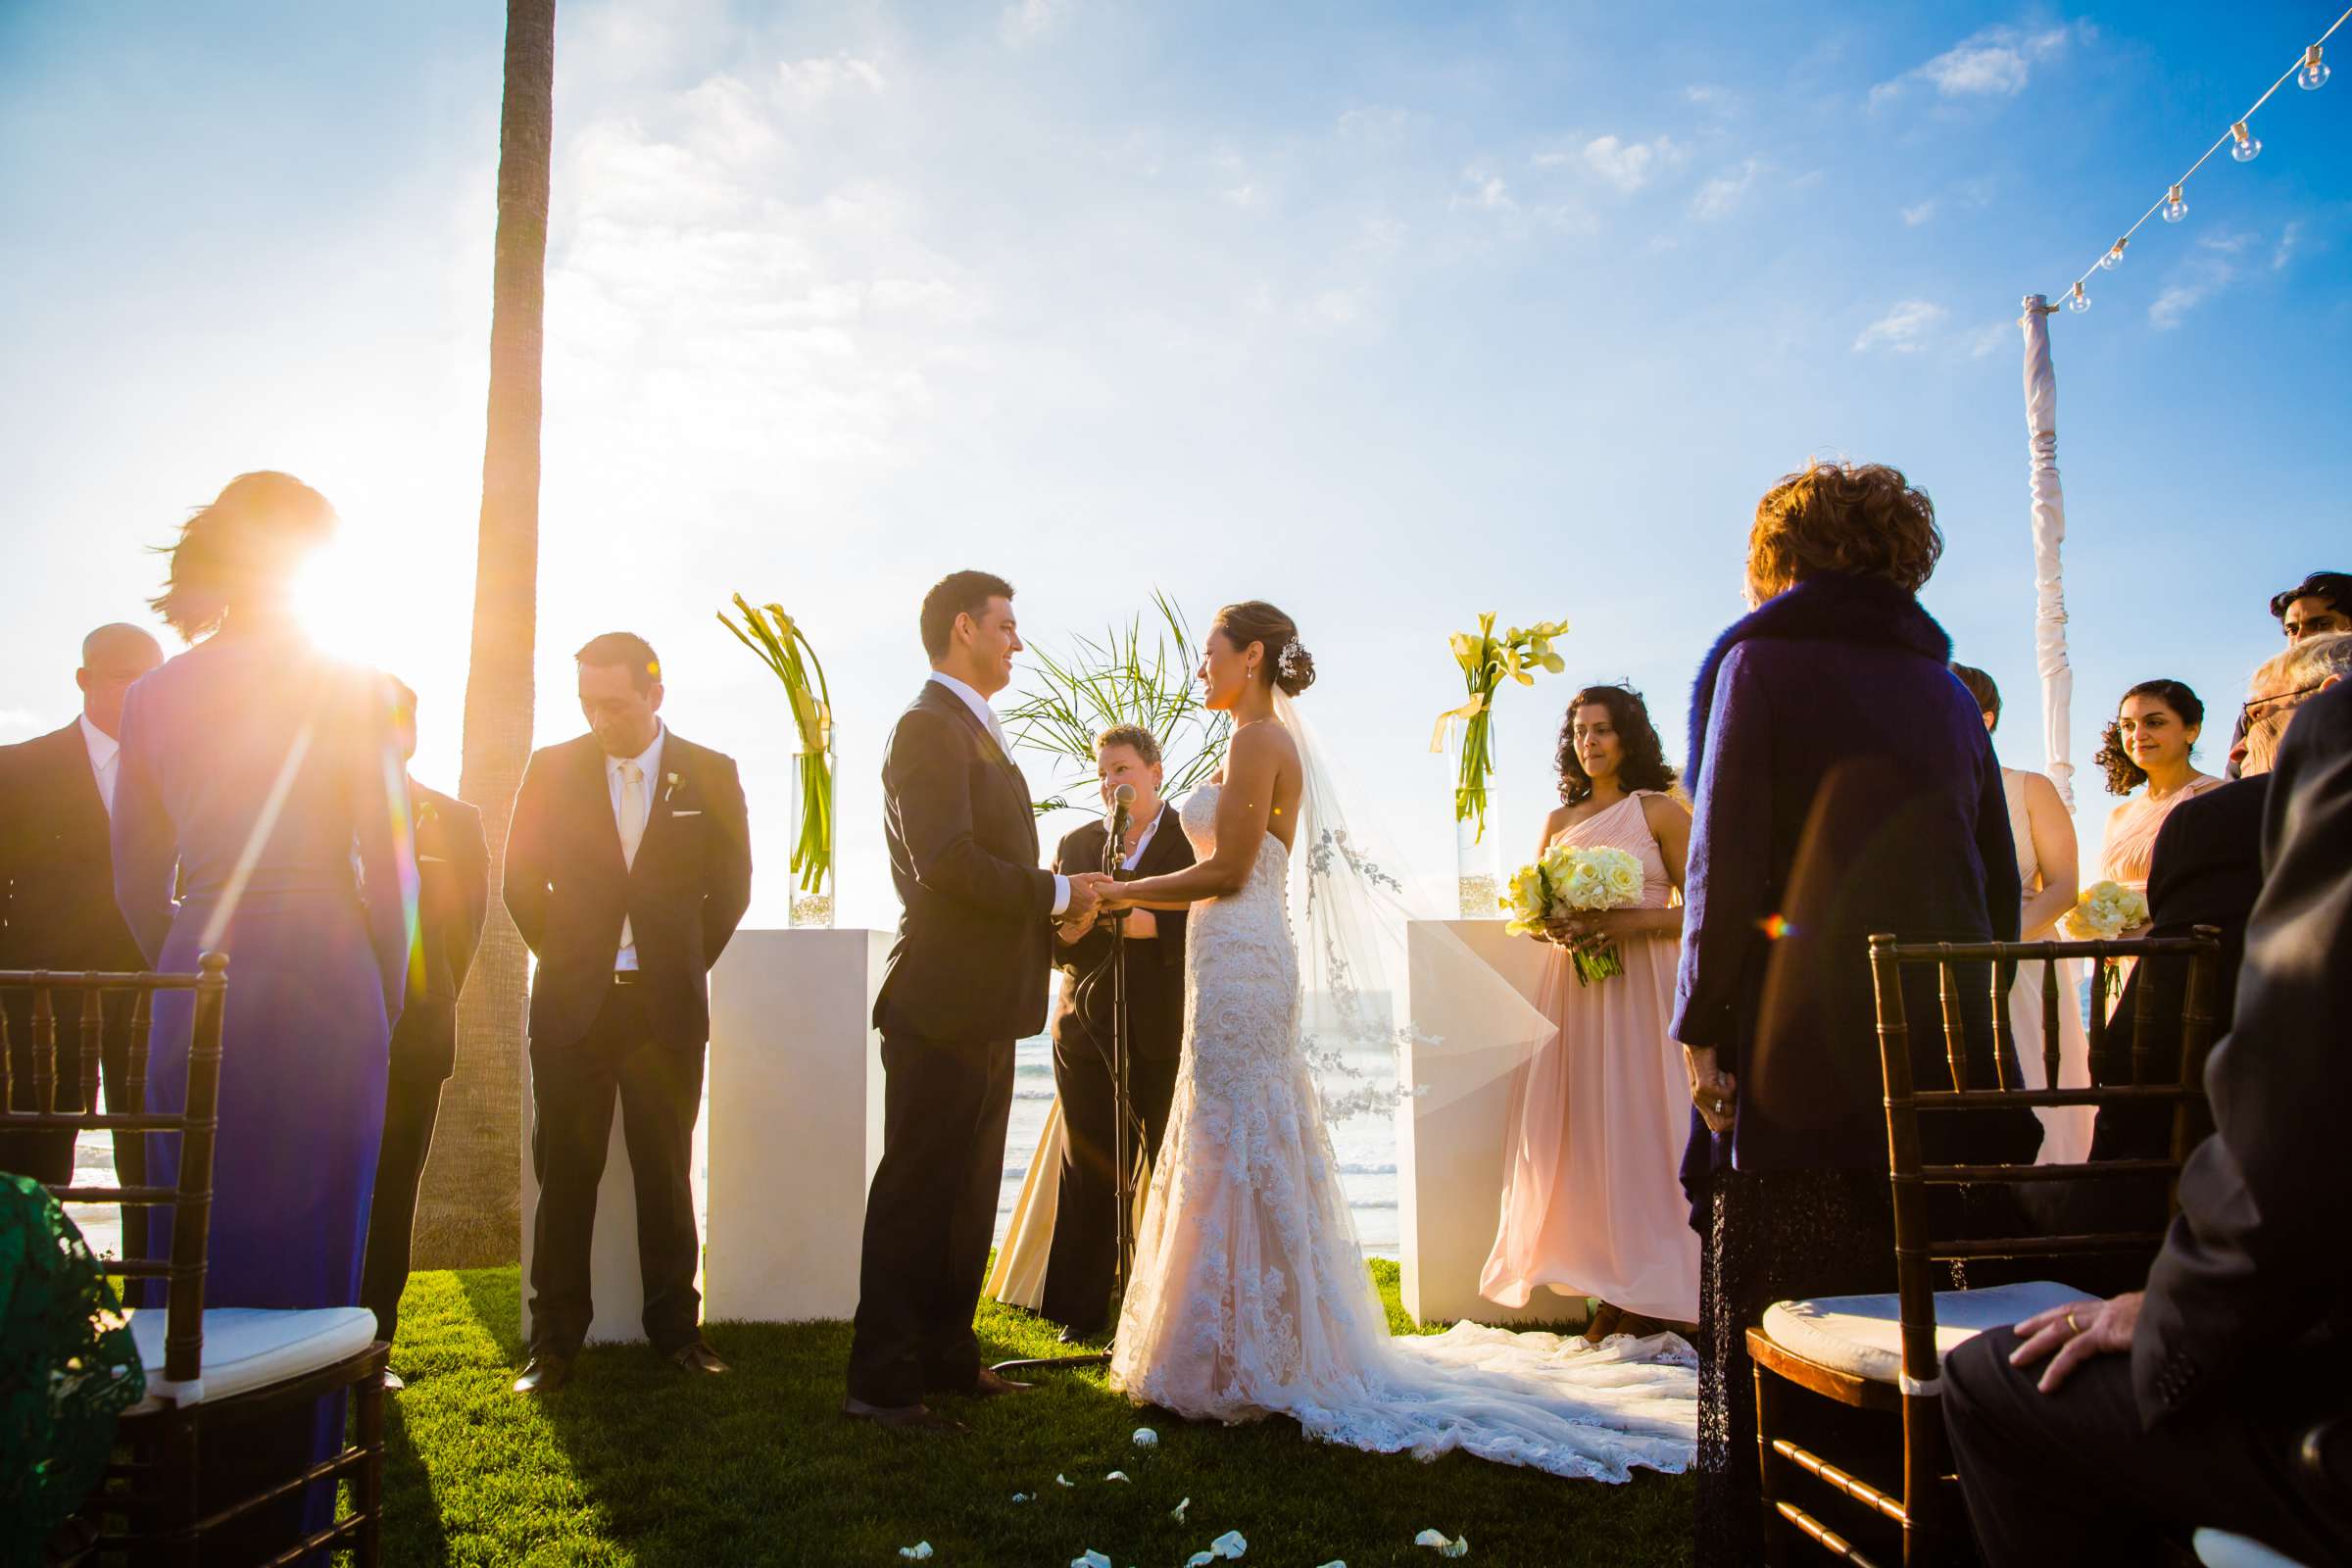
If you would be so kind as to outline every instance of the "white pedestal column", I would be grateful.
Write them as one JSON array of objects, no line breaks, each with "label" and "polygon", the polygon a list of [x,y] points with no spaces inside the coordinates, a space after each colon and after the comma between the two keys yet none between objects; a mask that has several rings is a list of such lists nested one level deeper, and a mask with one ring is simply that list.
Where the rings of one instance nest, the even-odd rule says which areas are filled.
[{"label": "white pedestal column", "polygon": [[[1506,1308],[1478,1296],[1478,1281],[1498,1227],[1510,1085],[1505,1053],[1465,1056],[1435,1050],[1417,1054],[1409,1042],[1402,1049],[1402,1081],[1429,1087],[1429,1093],[1402,1101],[1397,1111],[1397,1147],[1401,1305],[1417,1321],[1468,1320],[1490,1325],[1582,1321],[1587,1310],[1583,1298],[1539,1291],[1522,1310]],[[1413,1033],[1449,1041],[1465,1038],[1463,1023],[1451,1010],[1456,1000],[1430,970],[1437,945],[1449,930],[1532,1002],[1537,1000],[1546,949],[1528,939],[1508,937],[1501,920],[1414,921],[1408,931],[1409,986],[1407,1008]]]},{"label": "white pedestal column", "polygon": [[849,1318],[856,1310],[865,1198],[882,1147],[883,1083],[878,1035],[869,1022],[892,938],[879,931],[791,929],[739,931],[712,975],[712,1036],[709,1071],[710,1214],[706,1232],[705,1315],[710,1320],[777,1321]]}]

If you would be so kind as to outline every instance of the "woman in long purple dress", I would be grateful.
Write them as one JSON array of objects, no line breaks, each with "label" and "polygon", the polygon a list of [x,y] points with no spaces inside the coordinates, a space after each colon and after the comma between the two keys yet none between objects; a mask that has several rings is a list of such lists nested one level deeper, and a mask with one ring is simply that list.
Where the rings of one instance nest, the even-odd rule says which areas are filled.
[{"label": "woman in long purple dress", "polygon": [[[333,662],[306,642],[291,612],[290,578],[304,558],[330,535],[336,518],[322,496],[285,474],[242,474],[183,526],[157,610],[194,647],[132,686],[125,700],[112,833],[118,903],[151,964],[160,971],[191,972],[206,951],[229,956],[205,1304],[212,1307],[316,1308],[357,1305],[371,1189],[381,1132],[390,1029],[403,1002],[416,873],[390,704],[382,675]],[[180,1109],[194,1006],[190,994],[159,993],[151,1035],[150,1103],[159,1110]],[[310,1447],[329,1452],[340,1428],[340,1399],[322,1402]],[[177,1168],[176,1137],[156,1136],[150,1156],[159,1172]],[[310,1527],[322,1525],[332,1487],[312,1487]],[[169,1256],[169,1216],[157,1217],[149,1255]],[[236,1445],[258,1462],[286,1444]]]}]

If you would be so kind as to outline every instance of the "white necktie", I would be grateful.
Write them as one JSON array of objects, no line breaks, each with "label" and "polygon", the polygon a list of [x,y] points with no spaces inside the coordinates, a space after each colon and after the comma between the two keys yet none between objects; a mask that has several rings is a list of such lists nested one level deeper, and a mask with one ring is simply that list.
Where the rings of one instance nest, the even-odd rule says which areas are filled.
[{"label": "white necktie", "polygon": [[[622,786],[616,821],[625,866],[632,868],[646,827],[647,806],[642,769],[634,760],[619,761],[618,768]],[[626,953],[634,948],[632,924],[625,914],[620,939],[621,949]]]}]

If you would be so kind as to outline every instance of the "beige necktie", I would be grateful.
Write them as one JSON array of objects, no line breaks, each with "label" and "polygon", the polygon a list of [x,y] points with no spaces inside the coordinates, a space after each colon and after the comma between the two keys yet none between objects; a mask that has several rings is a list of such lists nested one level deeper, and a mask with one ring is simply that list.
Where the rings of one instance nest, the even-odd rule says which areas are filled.
[{"label": "beige necktie", "polygon": [[[645,830],[647,819],[647,803],[642,770],[636,760],[622,760],[618,765],[622,786],[616,821],[625,866],[632,868]],[[633,948],[633,932],[625,913],[620,941],[622,950]]]}]

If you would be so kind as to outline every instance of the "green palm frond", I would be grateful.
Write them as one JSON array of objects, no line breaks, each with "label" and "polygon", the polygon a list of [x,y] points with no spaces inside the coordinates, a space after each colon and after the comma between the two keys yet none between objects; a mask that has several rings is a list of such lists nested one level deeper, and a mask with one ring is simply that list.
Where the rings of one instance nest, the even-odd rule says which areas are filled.
[{"label": "green palm frond", "polygon": [[1016,743],[1054,760],[1054,797],[1036,804],[1040,813],[1068,806],[1070,794],[1084,798],[1095,777],[1095,737],[1102,730],[1119,724],[1139,724],[1156,736],[1165,760],[1165,795],[1177,797],[1206,779],[1221,763],[1231,728],[1227,716],[1204,709],[1193,679],[1196,642],[1183,612],[1162,592],[1153,590],[1152,612],[1134,614],[1124,627],[1111,625],[1099,637],[1076,633],[1060,653],[1033,646],[1023,674],[1021,700],[1003,715]]}]

